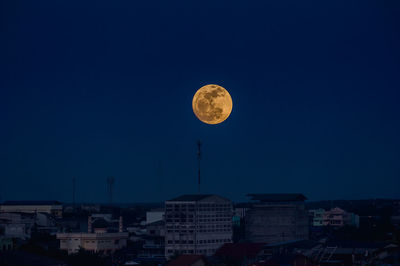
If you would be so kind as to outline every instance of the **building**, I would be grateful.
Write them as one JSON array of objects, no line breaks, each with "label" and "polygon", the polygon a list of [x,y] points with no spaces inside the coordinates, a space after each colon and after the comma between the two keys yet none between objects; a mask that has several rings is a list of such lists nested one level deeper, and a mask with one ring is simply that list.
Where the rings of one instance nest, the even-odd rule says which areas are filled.
[{"label": "building", "polygon": [[0,252],[12,250],[13,248],[13,239],[8,237],[0,236]]},{"label": "building", "polygon": [[309,210],[309,212],[311,219],[311,225],[316,227],[325,225],[324,224],[324,217],[323,217],[325,213],[325,209],[319,208],[321,209]]},{"label": "building", "polygon": [[323,226],[341,227],[346,225],[351,226],[359,227],[359,216],[353,213],[347,212],[344,210],[340,208],[337,207],[325,212],[323,215]]},{"label": "building", "polygon": [[156,208],[158,209],[153,209],[147,212],[146,213],[146,224],[147,224],[159,221],[163,221],[164,219],[165,212],[163,208]]},{"label": "building", "polygon": [[119,222],[119,230],[116,232],[109,232],[108,228],[109,224],[105,220],[101,218],[93,222],[91,216],[89,216],[88,221],[88,232],[72,233],[61,233],[57,234],[57,239],[60,240],[60,249],[68,251],[69,254],[78,252],[80,248],[97,253],[110,254],[116,251],[116,250],[124,248],[127,245],[128,233],[123,231],[122,217],[120,217]]},{"label": "building", "polygon": [[35,225],[35,215],[30,213],[0,213],[0,229],[5,237],[17,238],[22,239],[30,239],[32,231]]},{"label": "building", "polygon": [[162,264],[165,262],[165,221],[157,221],[152,223],[146,224],[146,235],[143,235],[141,238],[143,244],[142,248],[138,253],[137,257],[137,261],[142,262],[150,262]]},{"label": "building", "polygon": [[306,197],[301,194],[250,194],[253,205],[250,210],[247,211],[245,219],[245,236],[248,241],[258,243],[262,242],[267,243],[275,243],[287,241],[307,239],[309,235],[308,226],[308,214],[305,208],[305,203]]},{"label": "building", "polygon": [[216,195],[185,195],[169,200],[165,202],[166,233],[165,234],[165,254],[167,258],[175,254],[193,254],[210,256],[214,254],[217,249],[225,243],[230,243],[232,240],[232,204],[230,200]]},{"label": "building", "polygon": [[52,215],[57,218],[62,218],[62,206],[60,202],[56,201],[6,201],[0,205],[0,212],[6,212],[11,213],[9,212],[22,213],[47,213]]}]

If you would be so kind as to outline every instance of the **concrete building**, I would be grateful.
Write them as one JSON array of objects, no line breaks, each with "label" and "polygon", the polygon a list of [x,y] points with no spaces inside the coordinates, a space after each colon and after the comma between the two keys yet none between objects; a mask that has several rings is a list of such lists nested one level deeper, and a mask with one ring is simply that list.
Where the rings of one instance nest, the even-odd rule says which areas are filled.
[{"label": "concrete building", "polygon": [[301,194],[250,194],[253,205],[251,209],[247,211],[245,218],[245,236],[248,241],[258,243],[277,243],[287,241],[307,239],[309,235],[308,226],[308,212],[306,211],[304,202],[307,198]]},{"label": "concrete building", "polygon": [[13,239],[9,237],[0,236],[0,252],[5,251],[9,251],[13,249]]},{"label": "concrete building", "polygon": [[119,222],[119,228],[118,232],[108,232],[108,224],[105,220],[101,218],[93,222],[91,216],[89,216],[88,221],[88,232],[74,233],[61,233],[57,234],[57,239],[60,240],[60,249],[68,251],[69,254],[78,252],[80,248],[98,253],[109,254],[115,252],[116,250],[124,248],[127,245],[128,233],[123,231],[122,217],[120,217]]},{"label": "concrete building", "polygon": [[57,218],[62,218],[62,206],[60,202],[56,201],[7,201],[0,205],[0,213],[8,212],[9,213],[13,212],[16,213],[47,213],[52,215]]},{"label": "concrete building", "polygon": [[141,239],[143,242],[142,250],[138,253],[137,258],[138,261],[158,263],[162,265],[165,261],[165,221],[157,221],[155,222],[146,224],[146,235],[141,236]]},{"label": "concrete building", "polygon": [[225,243],[230,243],[232,240],[232,204],[230,200],[216,195],[204,195],[198,194],[196,195],[185,195],[169,200],[165,202],[165,219],[166,223],[165,244],[165,256],[168,258],[175,254],[197,254],[209,256],[214,254],[217,249]]},{"label": "concrete building", "polygon": [[146,224],[154,223],[155,222],[159,221],[163,221],[164,219],[165,212],[163,208],[156,208],[158,209],[153,209],[147,212],[146,213]]},{"label": "concrete building", "polygon": [[2,231],[4,236],[7,237],[25,239],[30,239],[32,231],[35,223],[35,219],[34,214],[20,213],[0,213],[0,231]]},{"label": "concrete building", "polygon": [[323,225],[325,226],[340,227],[345,226],[345,225],[358,227],[359,225],[359,216],[353,213],[347,212],[344,210],[340,208],[337,207],[325,212],[323,215]]},{"label": "concrete building", "polygon": [[324,224],[324,217],[323,217],[325,213],[325,209],[320,208],[322,209],[309,210],[309,213],[311,217],[311,225],[314,226],[318,227],[319,226],[323,226]]}]

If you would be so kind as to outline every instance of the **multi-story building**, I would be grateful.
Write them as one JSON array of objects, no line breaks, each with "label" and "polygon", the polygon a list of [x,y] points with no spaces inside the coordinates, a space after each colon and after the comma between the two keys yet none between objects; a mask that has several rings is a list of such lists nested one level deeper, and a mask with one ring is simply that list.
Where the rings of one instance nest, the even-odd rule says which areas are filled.
[{"label": "multi-story building", "polygon": [[46,213],[8,213],[4,212],[0,214],[0,231],[4,236],[8,237],[24,239],[29,239],[33,230],[37,232],[43,232],[50,233],[58,231],[53,216]]},{"label": "multi-story building", "polygon": [[146,234],[141,236],[143,243],[142,249],[138,253],[137,258],[138,262],[143,261],[156,263],[158,262],[161,266],[165,261],[165,222],[162,220],[146,224]]},{"label": "multi-story building", "polygon": [[323,226],[341,227],[345,225],[358,227],[359,225],[359,216],[353,213],[347,212],[344,210],[340,208],[337,207],[323,213]]},{"label": "multi-story building", "polygon": [[230,243],[232,240],[232,204],[230,200],[216,195],[199,195],[185,195],[169,200],[165,202],[165,220],[166,224],[165,245],[165,254],[167,258],[175,254],[197,254],[209,256],[214,254],[217,249],[225,243]]},{"label": "multi-story building", "polygon": [[251,209],[246,212],[245,221],[245,237],[249,242],[269,243],[267,244],[296,240],[308,239],[309,235],[308,226],[308,214],[305,208],[305,203],[306,197],[301,194],[250,194],[248,195],[254,203]]},{"label": "multi-story building", "polygon": [[62,218],[62,206],[60,202],[56,201],[6,201],[0,205],[0,212],[5,212],[12,213],[10,212],[19,213],[47,213],[52,215],[57,218]]},{"label": "multi-story building", "polygon": [[98,253],[110,254],[119,249],[126,247],[127,244],[128,234],[127,232],[123,232],[122,217],[120,217],[119,224],[119,228],[118,232],[109,232],[108,229],[109,224],[105,220],[100,218],[92,223],[92,216],[89,216],[88,221],[88,232],[72,233],[58,233],[56,238],[60,240],[60,249],[68,251],[69,254],[78,252],[80,248]]},{"label": "multi-story building", "polygon": [[311,225],[316,227],[325,225],[324,224],[324,217],[325,209],[320,208],[320,209],[309,210],[310,218]]}]

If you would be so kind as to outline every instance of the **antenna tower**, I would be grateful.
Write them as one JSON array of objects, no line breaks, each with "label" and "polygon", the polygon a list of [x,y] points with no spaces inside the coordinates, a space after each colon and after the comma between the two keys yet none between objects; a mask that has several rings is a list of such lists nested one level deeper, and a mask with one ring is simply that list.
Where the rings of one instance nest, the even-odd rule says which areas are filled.
[{"label": "antenna tower", "polygon": [[198,148],[197,152],[198,168],[198,193],[200,193],[201,189],[200,191],[201,181],[201,155],[202,157],[201,149],[202,143],[199,139],[197,142],[197,148]]}]

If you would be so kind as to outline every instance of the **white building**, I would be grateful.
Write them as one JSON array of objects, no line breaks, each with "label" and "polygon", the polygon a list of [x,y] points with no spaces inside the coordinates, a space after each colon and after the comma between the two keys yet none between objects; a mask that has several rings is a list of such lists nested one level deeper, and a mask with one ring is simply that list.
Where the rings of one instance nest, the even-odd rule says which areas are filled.
[{"label": "white building", "polygon": [[128,236],[128,232],[123,232],[122,217],[120,217],[119,224],[119,232],[108,232],[107,228],[108,224],[104,219],[100,219],[92,223],[92,218],[93,217],[89,216],[88,221],[88,233],[61,233],[57,234],[57,239],[60,240],[60,249],[68,251],[69,254],[78,252],[80,248],[97,253],[109,254],[114,252],[119,249],[126,247],[127,243]]},{"label": "white building", "polygon": [[164,208],[156,208],[158,209],[153,209],[147,212],[146,213],[146,224],[155,223],[153,222],[163,221],[165,213]]},{"label": "white building", "polygon": [[105,254],[109,254],[114,252],[116,250],[126,247],[128,235],[128,233],[124,232],[118,232],[116,233],[65,233],[57,234],[57,237],[60,241],[60,249],[68,251],[69,254],[78,252],[80,248],[91,251],[96,252],[101,252]]},{"label": "white building", "polygon": [[166,224],[165,247],[165,254],[167,258],[175,254],[199,254],[209,256],[214,254],[217,249],[225,243],[232,243],[232,204],[230,200],[216,195],[184,195],[165,202],[165,218]]},{"label": "white building", "polygon": [[47,213],[53,215],[57,218],[62,218],[62,206],[60,202],[54,201],[7,201],[0,205],[0,213],[8,212],[8,213],[12,212],[21,213]]}]

